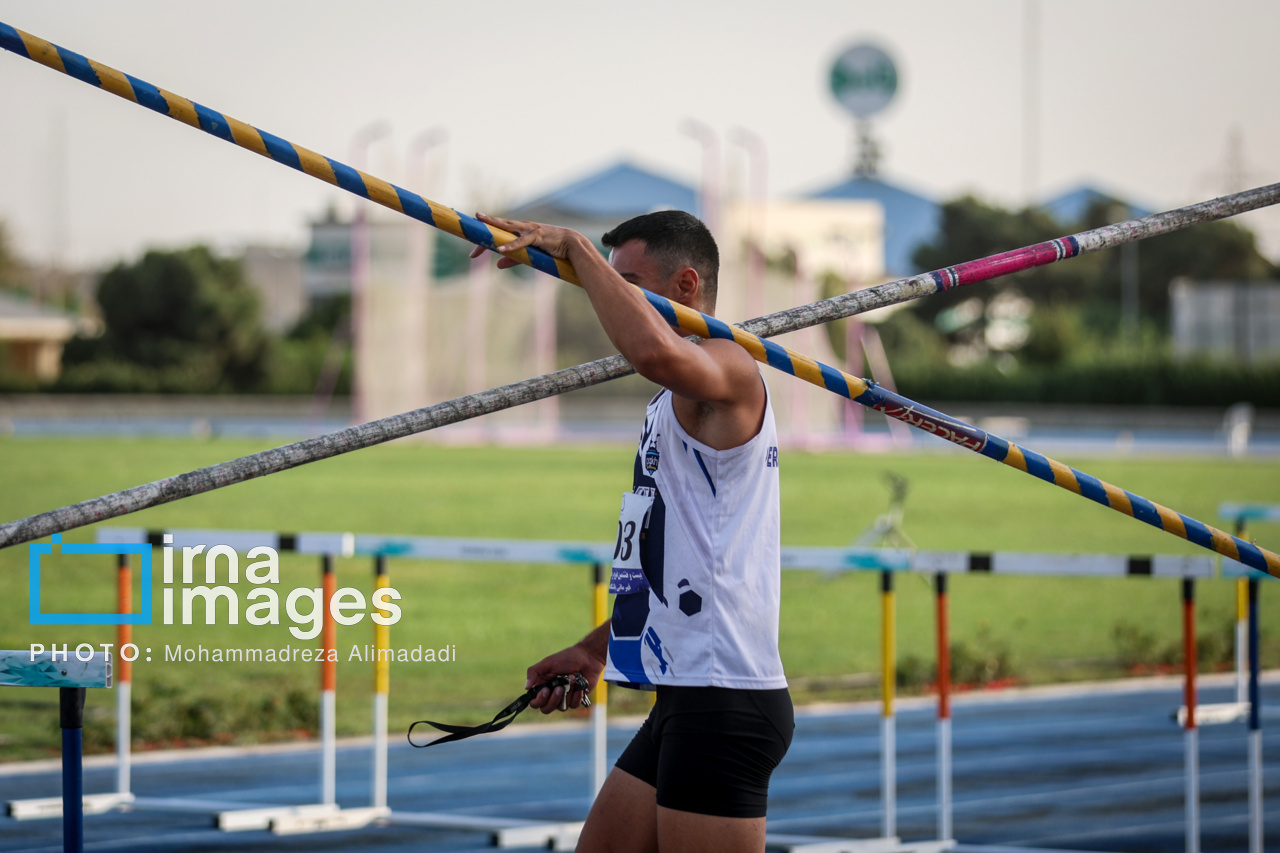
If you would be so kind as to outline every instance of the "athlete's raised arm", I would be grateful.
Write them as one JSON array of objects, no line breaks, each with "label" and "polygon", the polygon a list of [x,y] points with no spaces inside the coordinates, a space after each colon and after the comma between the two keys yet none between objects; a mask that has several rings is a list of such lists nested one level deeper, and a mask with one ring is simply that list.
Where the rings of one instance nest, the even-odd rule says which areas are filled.
[{"label": "athlete's raised arm", "polygon": [[[636,285],[678,303],[710,314],[714,312],[718,257],[713,240],[698,220],[683,215],[677,222],[691,221],[693,234],[683,241],[692,247],[684,251],[652,250],[642,231],[631,237],[622,227],[605,236],[613,248],[607,261],[583,234],[558,226],[479,215],[479,219],[517,235],[517,239],[498,250],[504,255],[532,245],[572,264],[609,339],[643,376],[674,392],[680,422],[693,437],[717,449],[738,446],[758,432],[766,395],[754,359],[733,342],[718,340],[691,342],[675,331],[632,285]],[[518,262],[506,257],[499,261],[499,268],[514,266]]]}]

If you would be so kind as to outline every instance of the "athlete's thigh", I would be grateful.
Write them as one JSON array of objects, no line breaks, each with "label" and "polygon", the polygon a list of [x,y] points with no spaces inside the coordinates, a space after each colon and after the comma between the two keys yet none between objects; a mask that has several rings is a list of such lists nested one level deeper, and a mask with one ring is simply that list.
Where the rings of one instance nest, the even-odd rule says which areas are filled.
[{"label": "athlete's thigh", "polygon": [[656,814],[656,791],[654,787],[615,766],[610,772],[592,806],[576,847],[577,853],[655,853],[659,850]]},{"label": "athlete's thigh", "polygon": [[769,780],[788,749],[793,723],[791,703],[786,691],[738,691],[719,688],[683,688],[658,700],[671,699],[661,731],[661,746],[655,780],[657,805],[674,811],[738,819],[763,818],[767,811]]},{"label": "athlete's thigh", "polygon": [[765,848],[766,818],[733,818],[700,814],[661,807],[657,807],[658,849],[663,853],[762,853]]}]

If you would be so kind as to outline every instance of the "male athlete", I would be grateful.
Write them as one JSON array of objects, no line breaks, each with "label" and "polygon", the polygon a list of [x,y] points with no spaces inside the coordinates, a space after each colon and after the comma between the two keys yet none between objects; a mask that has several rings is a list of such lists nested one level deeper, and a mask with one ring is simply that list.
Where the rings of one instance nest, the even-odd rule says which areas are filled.
[{"label": "male athlete", "polygon": [[[644,376],[665,389],[650,403],[635,462],[633,488],[623,499],[610,591],[617,594],[613,618],[574,645],[529,667],[527,687],[563,674],[581,673],[593,687],[602,674],[609,682],[658,691],[653,710],[608,777],[588,816],[577,850],[594,851],[763,851],[768,779],[790,744],[795,721],[777,646],[780,586],[777,436],[768,394],[754,358],[730,340],[691,342],[667,324],[632,284],[707,314],[714,314],[719,260],[714,238],[700,221],[685,212],[662,211],[630,219],[602,238],[611,251],[607,262],[585,236],[565,228],[480,215],[481,220],[518,235],[500,253],[533,246],[572,263],[600,321],[614,345]],[[581,692],[557,687],[553,695],[544,690],[531,704],[544,712],[581,703]],[[513,267],[517,261],[503,257],[498,267]]]}]

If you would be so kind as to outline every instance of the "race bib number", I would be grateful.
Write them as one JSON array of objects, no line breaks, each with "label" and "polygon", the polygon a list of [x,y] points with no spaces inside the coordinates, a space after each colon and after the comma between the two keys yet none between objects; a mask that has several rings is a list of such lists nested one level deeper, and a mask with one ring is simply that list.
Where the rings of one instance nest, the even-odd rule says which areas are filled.
[{"label": "race bib number", "polygon": [[649,585],[642,568],[640,557],[640,538],[649,512],[654,502],[653,496],[627,493],[623,497],[618,526],[609,592],[616,594],[627,594],[648,589]]}]

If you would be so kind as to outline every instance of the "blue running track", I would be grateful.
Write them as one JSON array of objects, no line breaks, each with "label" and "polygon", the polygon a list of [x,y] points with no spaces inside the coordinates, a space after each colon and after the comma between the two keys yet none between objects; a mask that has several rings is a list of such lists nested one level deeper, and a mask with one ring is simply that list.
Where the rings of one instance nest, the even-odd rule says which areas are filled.
[{"label": "blue running track", "polygon": [[[955,834],[964,844],[1116,851],[1183,851],[1183,735],[1170,718],[1182,695],[1168,680],[1159,685],[1130,682],[1089,690],[1054,688],[958,698],[953,711]],[[388,803],[395,810],[570,821],[584,819],[589,805],[588,729],[575,725],[525,728],[424,751],[410,749],[393,732]],[[879,834],[879,715],[871,705],[800,712],[793,747],[774,777],[770,802],[771,833],[871,837]],[[88,851],[360,851],[434,853],[487,848],[489,840],[479,833],[394,826],[279,838],[265,831],[220,834],[207,816],[139,811],[86,816],[85,837]],[[212,751],[136,757],[133,790],[140,797],[203,798],[257,804],[305,804],[318,799],[318,754],[314,748],[251,749],[232,756]],[[1246,745],[1243,722],[1200,729],[1202,848],[1220,853],[1247,850]],[[936,837],[934,708],[925,700],[903,702],[898,718],[898,834],[906,841]],[[1280,850],[1280,678],[1262,686],[1267,847]],[[61,851],[61,821],[0,819],[0,851]],[[366,806],[371,793],[368,746],[345,746],[339,750],[337,799],[343,806]],[[0,800],[60,795],[58,771],[0,764]],[[85,772],[86,793],[110,791],[115,770],[91,761]],[[610,756],[617,756],[635,728],[618,724],[609,731]],[[1202,688],[1200,702],[1229,702],[1228,687]]]}]

